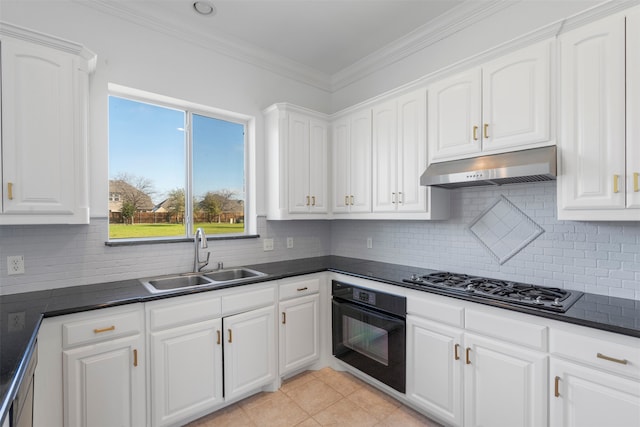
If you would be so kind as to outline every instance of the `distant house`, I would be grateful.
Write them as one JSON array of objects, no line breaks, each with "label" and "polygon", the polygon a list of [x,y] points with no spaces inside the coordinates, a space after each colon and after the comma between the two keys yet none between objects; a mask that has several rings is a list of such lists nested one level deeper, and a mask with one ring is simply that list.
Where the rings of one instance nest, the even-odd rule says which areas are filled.
[{"label": "distant house", "polygon": [[154,204],[149,195],[144,193],[122,180],[109,180],[109,211],[114,213],[121,212],[124,201],[128,200],[133,202],[136,204],[138,212],[146,212],[154,210]]},{"label": "distant house", "polygon": [[169,208],[169,199],[166,199],[161,202],[153,206],[152,212],[159,213],[165,213],[169,211],[168,206]]}]

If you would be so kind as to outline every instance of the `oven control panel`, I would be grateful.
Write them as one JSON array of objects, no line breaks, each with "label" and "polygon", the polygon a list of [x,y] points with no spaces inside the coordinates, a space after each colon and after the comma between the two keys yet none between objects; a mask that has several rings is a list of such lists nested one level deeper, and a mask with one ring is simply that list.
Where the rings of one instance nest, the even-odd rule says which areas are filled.
[{"label": "oven control panel", "polygon": [[371,289],[363,288],[346,283],[332,280],[332,296],[334,300],[338,300],[355,303],[374,308],[387,313],[402,317],[406,317],[406,298],[403,296],[390,294]]},{"label": "oven control panel", "polygon": [[369,304],[375,306],[376,304],[376,295],[375,293],[356,288],[353,288],[353,298],[354,300]]}]

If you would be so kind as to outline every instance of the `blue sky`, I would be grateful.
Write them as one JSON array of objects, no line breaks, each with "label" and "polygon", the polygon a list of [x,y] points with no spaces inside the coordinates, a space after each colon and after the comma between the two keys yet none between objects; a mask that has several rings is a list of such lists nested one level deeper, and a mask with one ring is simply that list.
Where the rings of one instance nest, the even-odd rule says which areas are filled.
[{"label": "blue sky", "polygon": [[[170,190],[185,187],[185,112],[111,96],[109,100],[109,179],[124,173],[150,179],[157,194],[151,195],[155,204],[161,202]],[[209,191],[228,189],[236,192],[239,199],[244,199],[244,125],[193,114],[194,195],[198,197]]]}]

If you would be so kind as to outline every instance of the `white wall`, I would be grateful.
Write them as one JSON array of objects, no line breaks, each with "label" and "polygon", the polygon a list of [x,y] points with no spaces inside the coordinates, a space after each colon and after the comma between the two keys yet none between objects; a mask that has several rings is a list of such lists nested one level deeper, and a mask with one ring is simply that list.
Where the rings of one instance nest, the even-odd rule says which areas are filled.
[{"label": "white wall", "polygon": [[[525,282],[640,300],[640,222],[590,222],[558,221],[556,213],[556,181],[547,183],[517,184],[500,187],[476,187],[451,190],[452,216],[448,221],[336,221],[332,224],[331,253],[336,255],[363,258],[373,260]],[[471,222],[500,196],[504,196],[546,231],[511,259],[500,265],[467,229]],[[366,249],[366,237],[373,237],[373,249]]]}]

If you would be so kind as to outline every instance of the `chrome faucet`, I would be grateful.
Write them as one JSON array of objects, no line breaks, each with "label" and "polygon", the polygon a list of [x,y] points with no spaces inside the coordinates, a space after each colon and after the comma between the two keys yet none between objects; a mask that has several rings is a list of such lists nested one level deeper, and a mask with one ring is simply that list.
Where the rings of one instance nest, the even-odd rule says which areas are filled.
[{"label": "chrome faucet", "polygon": [[209,262],[210,253],[207,251],[207,256],[205,261],[200,261],[200,248],[204,249],[208,247],[206,235],[202,228],[197,228],[194,237],[194,265],[193,272],[197,273],[203,269]]}]

